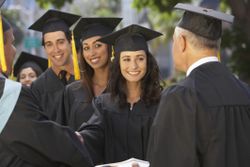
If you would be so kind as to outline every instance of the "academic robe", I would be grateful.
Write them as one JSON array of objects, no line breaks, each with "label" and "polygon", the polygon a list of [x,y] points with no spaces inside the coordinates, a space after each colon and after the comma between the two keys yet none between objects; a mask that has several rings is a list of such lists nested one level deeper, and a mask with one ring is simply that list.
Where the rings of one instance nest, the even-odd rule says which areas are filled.
[{"label": "academic robe", "polygon": [[134,104],[132,111],[130,108],[130,104],[128,104],[124,107],[120,108],[118,104],[118,98],[114,99],[111,99],[110,94],[106,93],[96,98],[93,104],[95,111],[91,118],[87,123],[82,125],[80,132],[84,139],[84,142],[95,164],[104,163],[108,163],[120,161],[128,159],[132,157],[141,159],[145,159],[150,128],[157,109],[158,104],[148,106],[141,100]]},{"label": "academic robe", "polygon": [[[87,151],[75,134],[74,131],[66,127],[61,126],[53,121],[49,121],[45,115],[41,111],[31,91],[28,87],[22,87],[18,98],[10,115],[0,132],[0,167],[58,167],[56,166],[86,167],[93,166]],[[4,78],[0,78],[0,99],[2,98],[4,86],[6,81]],[[4,115],[7,110],[1,110],[0,115]],[[4,106],[5,102],[0,107],[8,108],[10,106]],[[4,121],[2,116],[1,121],[1,128]],[[16,90],[13,90],[9,95],[13,93]]]},{"label": "academic robe", "polygon": [[[55,121],[58,112],[63,109],[62,106],[63,98],[63,94],[65,86],[63,83],[53,71],[50,67],[44,73],[39,76],[37,80],[36,80],[32,83],[31,88],[35,96],[35,97],[39,103],[39,105],[44,113],[50,118],[48,119]],[[69,80],[68,79],[68,84],[74,81],[74,76],[71,76]]]},{"label": "academic robe", "polygon": [[150,137],[148,153],[147,157],[150,162],[150,167],[241,167],[250,167],[250,96],[246,86],[232,75],[220,62],[210,62],[202,65],[194,69],[189,76],[180,83],[167,89],[163,94],[156,117],[152,126]]},{"label": "academic robe", "polygon": [[76,81],[66,86],[65,89],[63,97],[63,110],[59,111],[56,122],[60,123],[60,124],[68,126],[75,130],[76,130],[80,127],[83,122],[87,122],[92,115],[94,111],[92,105],[92,99],[89,98],[89,94],[88,91],[83,85],[81,81]]}]

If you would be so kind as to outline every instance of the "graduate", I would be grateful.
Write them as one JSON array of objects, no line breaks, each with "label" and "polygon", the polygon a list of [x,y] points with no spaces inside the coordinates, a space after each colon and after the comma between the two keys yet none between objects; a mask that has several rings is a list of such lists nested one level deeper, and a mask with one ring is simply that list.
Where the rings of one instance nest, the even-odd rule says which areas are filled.
[{"label": "graduate", "polygon": [[93,113],[92,105],[91,102],[93,98],[101,94],[106,91],[108,80],[109,74],[109,70],[111,55],[111,46],[104,43],[98,41],[102,36],[110,33],[114,30],[121,20],[121,18],[103,18],[81,18],[77,23],[75,27],[73,32],[76,39],[80,44],[80,56],[79,60],[82,73],[81,81],[76,81],[71,84],[67,85],[64,95],[64,109],[58,116],[57,122],[58,122],[64,125],[67,125],[76,130],[78,129],[83,122],[87,122]]},{"label": "graduate", "polygon": [[47,68],[48,64],[48,60],[44,58],[38,56],[25,52],[21,52],[21,53],[14,65],[14,76],[15,76],[17,81],[26,86],[31,86],[32,82],[36,80]]},{"label": "graduate", "polygon": [[222,32],[222,21],[233,23],[233,16],[209,9],[185,4],[178,4],[174,7],[185,11],[181,19],[175,29],[173,37],[173,58],[176,69],[186,72],[186,78],[182,81],[164,91],[151,131],[148,153],[147,157],[150,162],[150,167],[235,167],[248,167],[250,163],[250,95],[247,90],[247,86],[239,80],[218,60],[217,55],[219,51]]},{"label": "graduate", "polygon": [[84,142],[88,149],[95,164],[102,163],[108,163],[122,161],[132,157],[141,159],[145,159],[149,134],[151,125],[156,112],[162,89],[159,77],[159,69],[155,59],[149,51],[147,43],[146,42],[163,34],[137,25],[131,25],[127,27],[103,37],[100,41],[114,46],[114,59],[111,68],[111,73],[108,88],[109,93],[103,94],[96,98],[93,102],[93,106],[95,111],[89,121],[81,126],[80,133],[83,137]]},{"label": "graduate", "polygon": [[52,120],[56,120],[57,112],[61,110],[60,106],[62,106],[62,99],[63,93],[65,86],[75,80],[74,75],[74,69],[72,57],[71,38],[71,32],[68,27],[72,26],[80,17],[80,16],[55,10],[48,10],[44,15],[39,18],[36,22],[28,28],[30,29],[42,32],[42,42],[49,61],[51,65],[31,86],[33,92],[36,98],[40,102],[40,106],[45,114]]},{"label": "graduate", "polygon": [[[1,64],[0,69],[0,151],[0,167],[60,167],[64,166],[71,167],[93,167],[92,163],[86,150],[75,133],[70,129],[59,125],[51,121],[47,120],[46,116],[41,111],[36,100],[35,100],[30,89],[26,87],[22,87],[20,83],[10,80],[5,77],[11,74],[13,60],[16,53],[16,49],[13,44],[14,40],[13,31],[9,23],[5,19],[0,17],[0,59]],[[3,3],[4,2],[0,1],[0,8]]]}]

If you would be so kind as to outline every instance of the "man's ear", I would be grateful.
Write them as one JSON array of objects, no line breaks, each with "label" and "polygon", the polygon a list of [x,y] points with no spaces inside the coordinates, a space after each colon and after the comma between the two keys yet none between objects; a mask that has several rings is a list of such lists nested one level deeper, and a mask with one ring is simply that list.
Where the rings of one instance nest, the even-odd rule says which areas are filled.
[{"label": "man's ear", "polygon": [[182,35],[179,35],[179,42],[180,48],[182,52],[185,52],[186,48],[186,44],[187,40],[186,42],[186,37]]}]

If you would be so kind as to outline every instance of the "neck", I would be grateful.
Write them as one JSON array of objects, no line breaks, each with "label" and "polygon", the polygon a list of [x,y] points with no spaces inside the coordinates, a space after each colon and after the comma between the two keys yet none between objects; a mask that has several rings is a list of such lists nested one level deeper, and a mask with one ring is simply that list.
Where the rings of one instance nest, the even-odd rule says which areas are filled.
[{"label": "neck", "polygon": [[132,82],[127,82],[127,101],[132,104],[133,104],[139,100],[141,95],[141,87],[140,83],[136,82],[130,83]]},{"label": "neck", "polygon": [[93,85],[93,89],[95,97],[96,96],[100,95],[106,88],[108,83],[108,68],[103,68],[101,69],[97,69],[94,71],[94,75],[92,79]]},{"label": "neck", "polygon": [[56,74],[57,76],[59,74],[61,70],[64,70],[68,72],[70,76],[71,73],[73,75],[74,74],[74,70],[73,65],[71,62],[70,64],[63,66],[57,67],[52,65],[51,67],[52,69]]},{"label": "neck", "polygon": [[213,56],[217,56],[218,51],[216,50],[203,50],[199,52],[196,51],[196,53],[194,50],[193,54],[189,54],[189,55],[186,62],[185,67],[185,73],[191,65],[201,59],[207,57]]},{"label": "neck", "polygon": [[109,70],[108,72],[108,67],[104,67],[106,68],[99,69],[95,69],[93,79],[92,77],[93,84],[100,86],[105,86],[106,88],[108,80],[108,76]]}]

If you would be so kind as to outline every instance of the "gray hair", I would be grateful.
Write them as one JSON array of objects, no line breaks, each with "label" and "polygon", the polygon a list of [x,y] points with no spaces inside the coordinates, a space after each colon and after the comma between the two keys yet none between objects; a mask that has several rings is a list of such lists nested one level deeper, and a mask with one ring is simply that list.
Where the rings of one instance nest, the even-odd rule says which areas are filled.
[{"label": "gray hair", "polygon": [[214,49],[218,50],[220,48],[221,38],[217,39],[218,40],[213,40],[205,38],[199,35],[197,35],[187,30],[180,27],[176,27],[175,30],[176,36],[178,36],[182,34],[184,35],[194,48],[199,49],[199,50],[202,49]]}]

